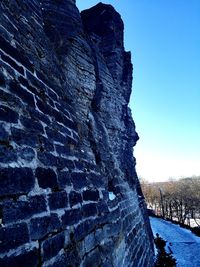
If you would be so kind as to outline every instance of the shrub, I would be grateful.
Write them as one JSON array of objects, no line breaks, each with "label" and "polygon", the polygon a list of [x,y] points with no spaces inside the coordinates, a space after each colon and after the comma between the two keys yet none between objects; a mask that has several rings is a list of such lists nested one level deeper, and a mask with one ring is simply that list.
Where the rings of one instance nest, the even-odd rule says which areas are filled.
[{"label": "shrub", "polygon": [[190,230],[195,234],[200,237],[200,227],[198,226],[199,227],[195,227]]},{"label": "shrub", "polygon": [[156,257],[155,266],[156,267],[176,267],[176,260],[173,256],[172,253],[167,253],[165,249],[166,241],[161,238],[157,232],[156,237],[157,238],[154,238],[155,245],[157,249],[158,253]]}]

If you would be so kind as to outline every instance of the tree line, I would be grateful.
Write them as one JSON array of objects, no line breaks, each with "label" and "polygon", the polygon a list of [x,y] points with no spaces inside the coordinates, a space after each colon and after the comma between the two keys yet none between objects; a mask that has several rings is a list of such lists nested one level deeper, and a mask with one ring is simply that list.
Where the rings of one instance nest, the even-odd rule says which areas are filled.
[{"label": "tree line", "polygon": [[170,180],[166,182],[149,183],[141,178],[141,183],[142,189],[148,208],[153,210],[155,214],[161,216],[166,219],[174,220],[181,224],[186,224],[190,226],[191,220],[192,218],[198,227],[200,225],[200,177],[193,177],[189,178],[183,178],[179,180]]}]

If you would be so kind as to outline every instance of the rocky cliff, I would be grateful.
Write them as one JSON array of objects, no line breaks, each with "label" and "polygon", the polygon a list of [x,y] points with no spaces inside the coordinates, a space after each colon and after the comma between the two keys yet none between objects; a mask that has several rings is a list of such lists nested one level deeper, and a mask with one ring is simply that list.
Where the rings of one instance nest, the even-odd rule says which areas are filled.
[{"label": "rocky cliff", "polygon": [[135,168],[135,160],[133,156],[133,148],[138,138],[128,105],[131,92],[132,78],[132,67],[130,53],[124,51],[123,38],[123,23],[120,16],[112,6],[100,3],[94,7],[80,14],[73,0],[42,0],[2,0],[0,4],[0,63],[0,204],[0,266],[24,267],[39,266],[124,266],[153,267],[152,239],[145,207]]}]

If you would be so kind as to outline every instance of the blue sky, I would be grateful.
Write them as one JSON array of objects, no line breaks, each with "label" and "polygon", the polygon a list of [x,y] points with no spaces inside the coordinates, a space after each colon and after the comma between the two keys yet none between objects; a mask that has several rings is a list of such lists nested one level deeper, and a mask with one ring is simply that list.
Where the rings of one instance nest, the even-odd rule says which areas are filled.
[{"label": "blue sky", "polygon": [[[160,181],[165,180],[170,177],[177,178],[195,175],[200,175],[200,27],[200,0],[111,0],[102,2],[112,4],[121,15],[125,26],[125,49],[132,52],[132,60],[134,68],[133,90],[130,105],[132,112],[140,138],[134,150],[137,161],[137,171],[139,176],[151,181]],[[77,5],[80,10],[88,8],[99,2],[94,0],[77,0]]]}]

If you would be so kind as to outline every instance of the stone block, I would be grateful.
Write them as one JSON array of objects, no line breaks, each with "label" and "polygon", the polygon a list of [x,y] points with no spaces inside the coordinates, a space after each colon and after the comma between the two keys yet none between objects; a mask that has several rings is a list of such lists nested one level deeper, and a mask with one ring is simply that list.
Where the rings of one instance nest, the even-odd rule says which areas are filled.
[{"label": "stone block", "polygon": [[74,237],[76,241],[80,241],[81,240],[94,230],[97,224],[97,219],[96,221],[93,217],[93,219],[88,219],[82,222],[78,225],[75,228],[74,233]]},{"label": "stone block", "polygon": [[97,204],[98,213],[99,215],[103,215],[107,213],[109,213],[108,205],[103,201],[99,202]]},{"label": "stone block", "polygon": [[71,136],[71,130],[69,129],[65,126],[57,123],[56,125],[59,129],[59,131],[63,134],[65,135],[63,136]]},{"label": "stone block", "polygon": [[[65,256],[66,256],[65,259],[65,263],[66,261],[68,265],[67,266],[67,267],[82,266],[80,265],[81,259],[79,253],[80,252],[75,249],[77,248],[73,248],[73,244],[71,250],[67,250]],[[54,267],[57,267],[55,264]]]},{"label": "stone block", "polygon": [[85,226],[85,222],[82,222],[75,228],[74,233],[74,237],[77,242],[81,240],[86,236],[87,236],[88,231],[86,231],[90,228],[88,226],[88,229],[86,224]]},{"label": "stone block", "polygon": [[91,200],[89,201],[98,201],[99,199],[99,191],[97,190],[86,190],[82,192],[83,196],[83,200],[87,201]]},{"label": "stone block", "polygon": [[113,245],[113,240],[111,239],[105,239],[105,241],[99,246],[99,250],[102,256],[102,258],[108,258],[108,259],[110,258],[112,253],[113,253],[112,248],[114,244]]},{"label": "stone block", "polygon": [[71,160],[67,160],[66,158],[58,157],[57,160],[57,164],[58,168],[63,169],[67,167],[69,170],[70,171],[74,170],[75,166],[74,168],[74,162]]},{"label": "stone block", "polygon": [[2,125],[0,125],[0,141],[6,141],[4,140],[8,141],[9,135],[8,133]]},{"label": "stone block", "polygon": [[17,123],[18,121],[19,116],[18,113],[6,106],[1,105],[0,108],[0,120],[3,121],[11,123]]},{"label": "stone block", "polygon": [[10,142],[3,142],[1,141],[2,144],[0,144],[0,162],[3,163],[9,163],[13,162],[17,160],[17,156],[16,151],[14,151],[13,147],[8,143]]},{"label": "stone block", "polygon": [[36,69],[36,74],[37,76],[42,82],[50,87],[53,87],[53,85],[50,79],[48,79],[48,77],[41,72],[43,71],[37,71]]},{"label": "stone block", "polygon": [[73,209],[65,211],[65,213],[62,217],[62,223],[63,227],[64,227],[78,223],[81,219],[82,218],[81,211],[80,209]]},{"label": "stone block", "polygon": [[78,190],[83,188],[87,186],[88,185],[87,176],[85,173],[72,173],[71,176],[71,181],[75,190]]},{"label": "stone block", "polygon": [[100,228],[98,229],[96,229],[94,235],[95,233],[95,242],[96,244],[100,244],[102,241],[102,240],[106,239],[105,232]]},{"label": "stone block", "polygon": [[20,254],[15,253],[8,256],[4,256],[3,258],[0,258],[0,266],[5,267],[37,267],[39,264],[39,252],[37,248],[34,248],[30,250],[25,250],[25,249],[20,252]]},{"label": "stone block", "polygon": [[26,80],[23,76],[19,76],[18,79],[19,83],[27,88],[28,88],[29,84],[27,78]]},{"label": "stone block", "polygon": [[14,194],[20,194],[27,193],[34,187],[35,179],[34,179],[32,170],[29,168],[3,168],[5,169],[0,169],[0,196],[4,196]]},{"label": "stone block", "polygon": [[92,171],[96,171],[97,169],[97,168],[96,164],[89,162],[86,160],[82,160],[83,163],[88,170]]},{"label": "stone block", "polygon": [[96,243],[95,242],[95,238],[94,233],[92,233],[87,236],[86,237],[84,241],[85,251],[87,253],[90,251],[94,248]]},{"label": "stone block", "polygon": [[30,113],[31,118],[34,120],[43,122],[48,125],[51,123],[50,116],[47,115],[42,113],[43,112],[41,112],[37,110],[32,109]]},{"label": "stone block", "polygon": [[[46,89],[47,94],[52,100],[57,101],[59,101],[57,102],[55,102],[55,107],[57,103],[58,105],[58,102],[60,103],[62,98],[59,98],[58,96],[58,92],[62,90],[61,89],[59,86],[55,86],[54,84],[54,88],[46,88],[47,90]],[[58,90],[55,89],[59,88],[58,89]]]},{"label": "stone block", "polygon": [[26,223],[22,223],[20,224],[16,224],[6,227],[1,227],[0,230],[0,241],[1,239],[0,245],[0,249],[1,253],[5,253],[7,251],[11,249],[14,249],[21,245],[26,243],[29,242],[29,237],[28,228]]},{"label": "stone block", "polygon": [[108,215],[110,214],[106,215],[108,214],[103,214],[100,216],[98,216],[96,220],[97,220],[97,224],[100,225],[104,225],[108,223],[112,222],[112,220],[110,216]]},{"label": "stone block", "polygon": [[35,157],[35,152],[32,148],[28,147],[24,147],[20,149],[17,151],[17,153],[18,157],[26,161],[27,162],[31,162]]},{"label": "stone block", "polygon": [[23,109],[24,105],[20,99],[19,101],[19,98],[12,93],[10,92],[6,92],[0,88],[0,100],[2,105],[5,105],[9,107],[14,107],[14,108],[18,113],[18,110]]},{"label": "stone block", "polygon": [[119,221],[111,224],[109,224],[105,225],[103,229],[105,232],[105,236],[109,237],[113,236],[117,236],[120,232],[121,228],[121,225]]},{"label": "stone block", "polygon": [[83,267],[88,267],[92,266],[93,267],[97,267],[102,266],[101,257],[100,252],[98,248],[96,248],[96,249],[89,253],[87,255],[84,260],[82,264]]},{"label": "stone block", "polygon": [[70,102],[63,99],[60,99],[59,103],[56,103],[56,107],[57,109],[62,111],[64,115],[65,115],[69,118],[73,117],[71,116],[72,114],[70,113],[73,113],[73,109],[71,105],[68,103]]},{"label": "stone block", "polygon": [[[106,259],[104,263],[103,262],[102,267],[113,267],[113,265],[111,259]],[[126,265],[125,264],[125,266],[126,266]]]},{"label": "stone block", "polygon": [[58,133],[57,129],[49,128],[51,127],[47,127],[45,128],[46,132],[46,133],[48,137],[49,138],[57,142],[59,142],[65,144],[67,140],[67,138],[59,132]]},{"label": "stone block", "polygon": [[50,216],[38,217],[31,219],[29,227],[30,227],[30,236],[32,240],[36,240],[41,239],[47,235],[52,232],[57,231],[60,229],[61,225],[58,217],[57,214],[51,214]]},{"label": "stone block", "polygon": [[12,81],[11,82],[9,88],[11,92],[18,96],[21,100],[27,104],[32,107],[35,108],[35,103],[33,95],[28,91],[22,87],[19,83],[14,80]]},{"label": "stone block", "polygon": [[3,61],[7,63],[13,68],[21,74],[24,75],[24,71],[23,67],[19,66],[16,62],[9,57],[3,54],[2,53],[1,57]]},{"label": "stone block", "polygon": [[71,176],[70,173],[66,171],[59,171],[58,174],[58,182],[59,188],[65,188],[67,186],[71,186],[71,178],[70,180]]},{"label": "stone block", "polygon": [[67,127],[75,131],[76,133],[77,131],[77,126],[73,121],[69,119],[65,116],[63,116],[63,124]]},{"label": "stone block", "polygon": [[45,152],[38,152],[37,154],[38,158],[40,161],[42,163],[47,166],[57,166],[58,164],[57,156],[56,158],[53,154],[43,151]]},{"label": "stone block", "polygon": [[74,139],[68,136],[67,139],[67,141],[66,141],[68,145],[70,145],[71,147],[71,145],[75,147],[76,147],[78,142],[77,139]]},{"label": "stone block", "polygon": [[24,117],[25,116],[20,116],[20,121],[23,126],[27,129],[29,130],[27,131],[39,133],[43,134],[44,132],[44,130],[42,124],[38,121]]},{"label": "stone block", "polygon": [[47,210],[46,203],[44,196],[35,196],[31,197],[28,197],[25,201],[21,200],[13,201],[8,201],[4,202],[3,207],[3,223],[9,223],[14,221],[21,220],[29,218],[33,215],[43,212]]},{"label": "stone block", "polygon": [[[34,96],[35,94],[35,99],[37,99],[37,96],[40,96],[40,86],[39,88],[36,86],[34,86],[30,85],[30,83],[28,79],[27,80],[25,79],[21,76],[18,78],[18,80],[20,83],[21,84],[27,88]],[[30,73],[28,72],[26,72],[27,78],[29,77]]]},{"label": "stone block", "polygon": [[51,260],[45,263],[44,262],[44,267],[63,267],[68,266],[66,267],[71,267],[74,266],[69,264],[67,265],[66,266],[66,262],[69,263],[68,259],[67,261],[67,257],[66,253],[61,253],[63,254],[58,254],[54,260],[52,262]]},{"label": "stone block", "polygon": [[[111,212],[110,212],[108,216],[110,220],[115,221],[119,219],[120,217],[120,211],[119,207],[117,208]],[[130,226],[130,222],[129,220],[129,224]]]},{"label": "stone block", "polygon": [[93,186],[98,188],[100,187],[104,187],[105,183],[106,183],[106,179],[103,177],[99,175],[93,173],[90,173],[89,177],[88,175],[88,178],[90,182]]},{"label": "stone block", "polygon": [[35,174],[38,180],[39,186],[42,188],[54,188],[58,186],[57,181],[57,176],[53,169],[47,168],[47,169],[39,167],[38,167]]},{"label": "stone block", "polygon": [[87,169],[84,164],[85,163],[83,163],[79,161],[74,161],[75,167],[76,169],[82,172],[86,170]]},{"label": "stone block", "polygon": [[41,101],[41,100],[37,98],[37,106],[41,112],[42,112],[47,115],[48,114],[50,116],[52,116],[52,107],[45,102],[46,101]]},{"label": "stone block", "polygon": [[94,216],[97,215],[97,209],[96,204],[92,203],[91,204],[87,204],[83,206],[82,207],[82,212],[84,217]]},{"label": "stone block", "polygon": [[109,195],[111,193],[111,196],[115,195],[113,196],[115,197],[111,198],[112,200],[109,199],[108,202],[108,207],[113,210],[113,209],[117,207],[119,202],[118,199],[118,197],[112,192],[110,192],[109,191]]},{"label": "stone block", "polygon": [[56,151],[58,154],[62,154],[66,156],[72,156],[72,153],[69,148],[70,147],[58,145],[55,145]]},{"label": "stone block", "polygon": [[19,62],[32,72],[33,72],[33,66],[30,62],[28,58],[22,55],[22,53],[20,53],[17,49],[12,46],[1,36],[0,37],[0,46],[2,49],[4,51],[9,55]]},{"label": "stone block", "polygon": [[45,91],[46,93],[48,89],[47,89],[46,85],[45,85],[33,75],[29,72],[26,71],[26,76],[29,83],[29,86],[32,86],[28,89],[36,95],[39,96],[41,96],[42,93],[43,95]]},{"label": "stone block", "polygon": [[51,210],[54,210],[62,208],[66,208],[68,205],[68,196],[66,192],[56,192],[49,195],[48,201],[49,205],[49,206]]},{"label": "stone block", "polygon": [[60,250],[64,248],[65,237],[64,233],[60,233],[54,236],[49,238],[42,243],[42,257],[44,261],[48,260],[53,257],[57,255],[58,254]]},{"label": "stone block", "polygon": [[71,191],[69,194],[69,202],[71,207],[72,207],[77,204],[80,203],[82,203],[82,198],[81,194],[74,191]]},{"label": "stone block", "polygon": [[36,135],[37,134],[30,134],[29,132],[22,129],[14,128],[16,127],[11,127],[12,137],[13,141],[15,142],[19,145],[27,145],[35,148],[36,147],[38,146],[38,139]]},{"label": "stone block", "polygon": [[30,92],[34,95],[39,95],[39,89],[30,85],[29,84],[28,79],[27,81],[24,77],[20,76],[19,78],[18,76],[18,82],[19,80],[20,84],[27,88],[29,92]]},{"label": "stone block", "polygon": [[0,86],[4,87],[6,83],[5,78],[3,74],[4,73],[0,73]]},{"label": "stone block", "polygon": [[62,113],[57,111],[56,109],[52,109],[52,115],[55,119],[55,121],[62,123],[63,123],[63,117]]}]

